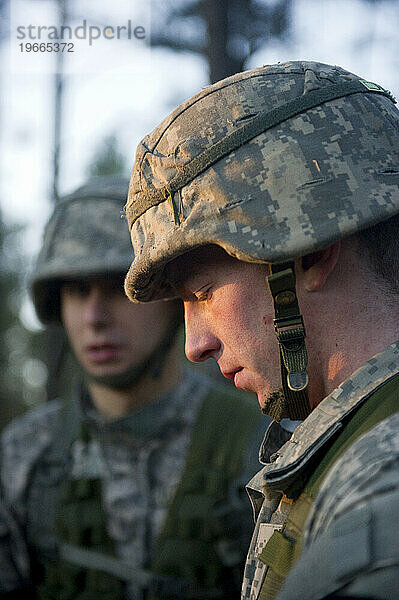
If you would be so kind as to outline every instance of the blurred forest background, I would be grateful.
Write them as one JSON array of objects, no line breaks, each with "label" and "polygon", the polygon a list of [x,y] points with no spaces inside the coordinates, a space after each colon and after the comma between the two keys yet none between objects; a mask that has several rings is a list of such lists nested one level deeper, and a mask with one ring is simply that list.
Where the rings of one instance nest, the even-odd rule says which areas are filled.
[{"label": "blurred forest background", "polygon": [[[48,70],[42,98],[30,95],[28,82],[34,77],[33,63],[24,62],[27,73],[17,73],[18,82],[26,81],[24,107],[32,102],[37,112],[41,101],[46,108],[46,125],[37,143],[46,149],[36,157],[35,171],[42,175],[33,177],[23,169],[23,154],[13,150],[14,137],[27,151],[30,138],[14,123],[11,128],[8,106],[22,101],[7,94],[8,86],[16,85],[10,54],[12,44],[16,45],[12,9],[27,7],[49,14],[48,20],[59,25],[76,23],[86,18],[99,25],[108,24],[112,10],[111,3],[67,0],[0,0],[0,88],[2,92],[0,107],[0,123],[2,131],[2,173],[0,225],[0,315],[1,346],[0,429],[13,416],[64,391],[70,380],[71,359],[67,351],[62,332],[57,328],[42,329],[34,317],[27,295],[28,274],[38,247],[41,231],[54,203],[92,174],[129,173],[136,145],[140,138],[176,105],[204,85],[257,65],[290,59],[310,59],[336,63],[390,88],[393,93],[399,91],[398,56],[398,0],[223,0],[115,1],[112,5],[121,9],[124,18],[131,13],[137,19],[143,5],[149,6],[149,29],[145,49],[140,50],[140,62],[148,60],[143,67],[155,80],[159,72],[165,79],[147,97],[145,75],[137,75],[131,111],[115,103],[115,118],[105,126],[101,118],[101,108],[96,109],[96,90],[85,100],[98,114],[98,128],[91,144],[92,133],[82,134],[87,142],[80,147],[71,136],[72,108],[77,112],[80,99],[76,81],[68,70],[64,57],[59,53]],[[139,121],[127,138],[122,121]],[[115,81],[135,76],[128,70],[118,72]],[[23,218],[23,211],[39,213],[34,221]],[[18,204],[26,207],[14,213],[13,206]],[[20,164],[19,176],[10,173]],[[101,76],[101,66],[96,65],[96,76]],[[9,191],[16,187],[21,186],[15,196]],[[386,67],[379,78],[379,65]],[[84,128],[83,119],[80,115],[79,128]]]}]

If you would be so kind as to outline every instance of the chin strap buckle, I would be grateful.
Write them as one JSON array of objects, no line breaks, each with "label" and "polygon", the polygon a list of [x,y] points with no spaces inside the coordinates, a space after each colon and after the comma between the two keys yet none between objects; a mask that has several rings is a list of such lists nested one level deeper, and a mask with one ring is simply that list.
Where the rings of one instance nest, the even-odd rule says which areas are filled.
[{"label": "chin strap buckle", "polygon": [[274,327],[279,344],[282,370],[282,385],[285,393],[296,392],[303,392],[308,386],[308,376],[306,371],[308,360],[305,342],[306,333],[303,319],[300,313],[295,287],[295,275],[293,262],[283,265],[271,265],[271,274],[267,278],[273,299],[275,312]]},{"label": "chin strap buckle", "polygon": [[286,378],[289,389],[293,391],[302,391],[308,386],[308,376],[306,370],[308,360],[305,343],[306,334],[302,316],[298,314],[291,317],[274,318],[274,323],[275,331],[280,347],[280,351],[286,372]]}]

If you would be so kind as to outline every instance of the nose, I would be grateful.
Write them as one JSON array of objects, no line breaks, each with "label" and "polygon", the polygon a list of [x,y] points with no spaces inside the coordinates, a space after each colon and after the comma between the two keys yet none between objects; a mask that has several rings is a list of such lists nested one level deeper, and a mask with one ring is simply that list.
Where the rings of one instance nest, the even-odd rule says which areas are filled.
[{"label": "nose", "polygon": [[108,324],[110,313],[108,309],[106,298],[100,287],[92,285],[86,297],[85,301],[85,305],[83,309],[84,313],[84,319],[86,324],[96,329],[100,329],[104,327]]},{"label": "nose", "polygon": [[185,353],[188,359],[193,362],[203,362],[210,358],[218,359],[221,353],[222,345],[220,341],[213,333],[207,321],[206,316],[202,314],[198,304],[191,302],[184,302],[185,324]]}]

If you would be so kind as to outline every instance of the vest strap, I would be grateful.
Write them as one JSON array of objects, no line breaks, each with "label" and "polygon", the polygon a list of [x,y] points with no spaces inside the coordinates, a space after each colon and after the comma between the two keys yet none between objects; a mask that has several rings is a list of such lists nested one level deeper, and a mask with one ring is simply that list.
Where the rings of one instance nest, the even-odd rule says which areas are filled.
[{"label": "vest strap", "polygon": [[62,542],[59,548],[59,555],[61,559],[85,569],[99,571],[101,571],[125,582],[133,582],[144,589],[150,588],[159,592],[162,590],[167,590],[168,595],[175,596],[180,598],[187,597],[191,598],[195,597],[189,588],[188,582],[180,578],[157,574],[145,569],[139,569],[115,557],[71,544]]},{"label": "vest strap", "polygon": [[65,542],[61,542],[59,546],[59,558],[76,565],[81,568],[100,571],[107,573],[124,581],[135,581],[144,587],[147,586],[150,580],[150,573],[144,570],[135,568],[133,566],[102,552],[98,552],[82,547]]},{"label": "vest strap", "polygon": [[294,554],[295,543],[284,536],[281,532],[276,530],[273,533],[270,539],[263,549],[263,550],[259,558],[262,562],[271,567],[276,574],[281,578],[285,578],[290,569]]},{"label": "vest strap", "polygon": [[[231,396],[223,389],[213,387],[203,402],[194,427],[183,473],[168,512],[163,529],[158,539],[154,557],[151,567],[156,573],[173,574],[185,578],[194,586],[203,588],[201,598],[212,597],[224,597],[222,587],[226,582],[226,567],[230,568],[227,576],[232,580],[241,581],[244,555],[239,540],[243,506],[238,496],[238,487],[243,487],[241,479],[245,453],[259,427],[262,416],[256,404],[243,394]],[[150,596],[150,600],[158,600],[158,596]],[[226,498],[230,509],[225,511]],[[236,510],[232,513],[235,504]]]}]

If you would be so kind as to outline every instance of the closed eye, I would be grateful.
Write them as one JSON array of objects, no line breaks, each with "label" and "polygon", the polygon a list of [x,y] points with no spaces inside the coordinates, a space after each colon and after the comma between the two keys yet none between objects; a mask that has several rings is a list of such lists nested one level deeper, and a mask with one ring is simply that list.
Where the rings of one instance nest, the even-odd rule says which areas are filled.
[{"label": "closed eye", "polygon": [[196,293],[195,295],[197,300],[201,302],[206,301],[211,299],[212,295],[210,292],[202,292],[200,293]]},{"label": "closed eye", "polygon": [[210,300],[212,296],[211,287],[209,283],[200,288],[194,292],[194,295],[198,301],[205,301]]}]

